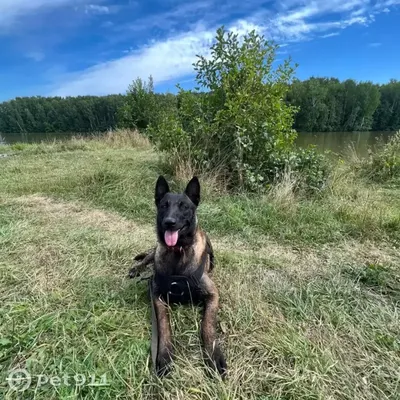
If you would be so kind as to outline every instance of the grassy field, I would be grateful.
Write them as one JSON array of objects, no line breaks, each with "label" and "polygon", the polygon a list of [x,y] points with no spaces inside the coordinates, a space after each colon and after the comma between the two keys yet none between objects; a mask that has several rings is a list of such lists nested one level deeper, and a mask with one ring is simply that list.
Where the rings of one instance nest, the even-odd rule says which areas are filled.
[{"label": "grassy field", "polygon": [[[153,186],[162,168],[158,156],[145,140],[135,137],[109,138],[102,140],[72,140],[67,142],[35,145],[0,146],[0,152],[13,154],[0,160],[0,397],[7,399],[281,399],[400,399],[400,188],[364,184],[348,169],[341,167],[333,173],[326,193],[317,199],[304,199],[293,196],[289,180],[266,195],[228,195],[210,179],[203,180],[203,200],[199,209],[199,222],[209,232],[216,251],[217,263],[214,278],[220,290],[221,304],[219,328],[229,367],[229,377],[225,383],[207,374],[201,355],[199,337],[200,312],[196,309],[179,307],[174,310],[172,321],[177,357],[171,377],[160,381],[152,374],[149,354],[150,340],[150,307],[146,294],[146,283],[130,281],[126,277],[133,255],[155,244]],[[31,387],[22,393],[11,389],[6,380],[11,370],[25,367],[32,376]],[[73,384],[75,374],[83,374],[87,381],[84,385]],[[186,181],[173,181],[173,187],[180,190]],[[88,386],[93,378],[108,385]],[[46,383],[42,374],[54,380]]]}]

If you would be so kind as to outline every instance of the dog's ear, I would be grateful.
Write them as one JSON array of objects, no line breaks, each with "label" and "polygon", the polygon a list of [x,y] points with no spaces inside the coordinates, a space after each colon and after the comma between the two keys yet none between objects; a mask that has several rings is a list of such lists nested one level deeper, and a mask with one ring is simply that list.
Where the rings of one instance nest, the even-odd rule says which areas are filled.
[{"label": "dog's ear", "polygon": [[193,203],[197,206],[199,205],[200,199],[200,185],[199,181],[197,177],[193,177],[188,184],[185,190],[185,193]]},{"label": "dog's ear", "polygon": [[163,197],[170,191],[169,186],[166,180],[163,176],[159,176],[159,177],[156,184],[155,193],[155,202],[157,206],[158,206]]}]

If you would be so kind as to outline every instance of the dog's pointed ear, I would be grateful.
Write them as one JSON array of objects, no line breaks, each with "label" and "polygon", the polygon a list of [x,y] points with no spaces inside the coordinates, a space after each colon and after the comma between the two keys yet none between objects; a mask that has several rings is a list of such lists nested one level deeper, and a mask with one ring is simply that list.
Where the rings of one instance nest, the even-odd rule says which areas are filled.
[{"label": "dog's pointed ear", "polygon": [[188,184],[185,190],[185,193],[193,203],[197,206],[199,205],[200,199],[200,185],[199,181],[197,177],[193,177]]},{"label": "dog's pointed ear", "polygon": [[156,184],[155,193],[155,202],[157,206],[158,206],[163,197],[170,191],[169,186],[166,180],[163,176],[159,176],[159,177]]}]

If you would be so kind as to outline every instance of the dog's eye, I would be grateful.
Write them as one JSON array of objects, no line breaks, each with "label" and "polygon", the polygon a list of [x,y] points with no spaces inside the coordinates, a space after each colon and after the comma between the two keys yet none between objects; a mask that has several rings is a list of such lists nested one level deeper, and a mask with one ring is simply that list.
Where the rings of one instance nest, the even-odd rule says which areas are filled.
[{"label": "dog's eye", "polygon": [[166,202],[162,204],[161,203],[161,208],[165,209],[168,208],[169,204],[170,203]]},{"label": "dog's eye", "polygon": [[186,203],[182,202],[180,202],[179,206],[181,207],[179,208],[186,210],[188,209],[188,205]]}]

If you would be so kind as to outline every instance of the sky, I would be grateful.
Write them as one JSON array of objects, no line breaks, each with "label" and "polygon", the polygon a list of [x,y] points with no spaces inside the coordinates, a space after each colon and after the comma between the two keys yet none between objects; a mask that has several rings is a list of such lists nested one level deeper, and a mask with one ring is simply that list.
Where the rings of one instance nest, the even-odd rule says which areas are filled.
[{"label": "sky", "polygon": [[157,92],[175,91],[177,82],[187,89],[195,85],[192,65],[198,54],[207,55],[218,27],[222,25],[242,35],[253,29],[279,45],[277,56],[278,63],[289,57],[299,65],[296,72],[297,79],[305,79],[311,76],[332,76],[343,80],[349,78],[383,83],[392,78],[400,80],[400,0],[268,0],[191,0],[138,1],[132,0],[0,0],[0,101],[25,96],[68,96],[125,93],[130,82],[138,77],[145,79],[152,74]]}]

